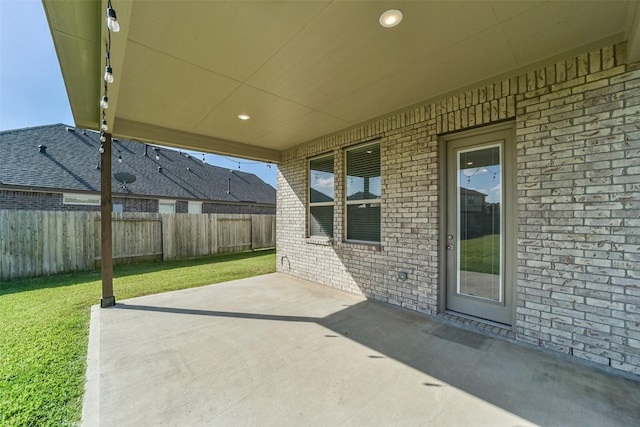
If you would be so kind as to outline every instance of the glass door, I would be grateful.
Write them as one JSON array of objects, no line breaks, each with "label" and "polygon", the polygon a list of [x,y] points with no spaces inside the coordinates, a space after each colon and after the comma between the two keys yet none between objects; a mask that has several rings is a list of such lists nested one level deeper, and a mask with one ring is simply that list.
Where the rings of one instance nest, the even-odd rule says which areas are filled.
[{"label": "glass door", "polygon": [[511,280],[508,280],[505,244],[512,236],[506,236],[505,215],[506,196],[505,185],[505,159],[506,138],[499,138],[507,135],[486,135],[460,139],[447,143],[447,223],[446,227],[447,293],[447,309],[500,323],[511,324],[512,315],[511,298]]}]

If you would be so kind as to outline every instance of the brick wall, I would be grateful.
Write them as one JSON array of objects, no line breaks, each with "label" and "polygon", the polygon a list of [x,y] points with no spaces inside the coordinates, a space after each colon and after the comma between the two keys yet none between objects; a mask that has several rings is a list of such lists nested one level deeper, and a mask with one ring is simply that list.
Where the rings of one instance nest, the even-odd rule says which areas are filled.
[{"label": "brick wall", "polygon": [[246,205],[238,204],[236,205],[230,204],[208,203],[204,202],[202,207],[203,213],[237,214],[263,214],[272,215],[276,214],[276,209],[275,205]]},{"label": "brick wall", "polygon": [[176,201],[175,209],[175,213],[188,213],[188,202],[186,201]]},{"label": "brick wall", "polygon": [[[7,190],[0,190],[0,209],[36,210],[55,211],[100,211],[100,206],[74,205],[63,204],[63,193],[35,192]],[[263,205],[220,204],[212,203],[203,203],[203,213],[255,214],[275,214],[275,206]],[[126,198],[116,196],[112,198],[112,204],[122,204],[125,212],[158,213],[158,199]],[[186,213],[188,208],[187,201],[177,201],[176,213]]]},{"label": "brick wall", "polygon": [[[33,192],[6,190],[0,190],[0,209],[38,210],[66,210],[67,205],[62,204],[62,193],[51,193]],[[86,209],[75,209],[78,210],[88,210]]]},{"label": "brick wall", "polygon": [[158,199],[151,199],[129,198],[123,198],[115,197],[111,200],[113,204],[123,204],[124,212],[157,213],[158,211]]},{"label": "brick wall", "polygon": [[[310,142],[285,153],[278,174],[277,270],[435,316],[441,306],[439,285],[440,215],[439,135],[508,120],[515,122],[517,151],[517,242],[518,254],[515,333],[517,339],[640,375],[640,150],[640,64],[626,64],[624,45],[614,45],[572,57],[523,74],[419,106],[334,136]],[[381,137],[382,191],[381,246],[372,246],[343,243],[343,148]],[[307,158],[330,152],[335,154],[334,242],[306,239]],[[408,272],[407,280],[398,279],[397,271]]]},{"label": "brick wall", "polygon": [[[100,211],[100,206],[80,205],[63,204],[63,194],[59,193],[0,190],[0,209],[36,210],[53,211]],[[158,212],[158,199],[129,198],[113,197],[112,204],[122,204],[125,212]]]}]

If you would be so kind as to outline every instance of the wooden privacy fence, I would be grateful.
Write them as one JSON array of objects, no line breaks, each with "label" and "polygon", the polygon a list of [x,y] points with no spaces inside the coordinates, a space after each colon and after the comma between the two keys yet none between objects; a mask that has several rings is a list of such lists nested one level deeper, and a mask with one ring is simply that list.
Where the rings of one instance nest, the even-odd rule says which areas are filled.
[{"label": "wooden privacy fence", "polygon": [[[226,252],[238,252],[275,246],[275,215],[196,214],[112,213],[113,239],[113,256],[115,262],[134,262],[146,259],[171,260],[211,255]],[[100,212],[65,212],[0,210],[0,280],[4,280],[74,271],[90,270],[100,265],[101,256]]]}]

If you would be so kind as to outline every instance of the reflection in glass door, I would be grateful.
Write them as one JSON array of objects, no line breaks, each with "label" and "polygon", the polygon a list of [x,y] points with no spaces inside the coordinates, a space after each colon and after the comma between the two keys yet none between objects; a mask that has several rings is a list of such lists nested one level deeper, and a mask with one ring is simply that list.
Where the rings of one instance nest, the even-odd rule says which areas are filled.
[{"label": "reflection in glass door", "polygon": [[460,313],[504,324],[511,324],[513,316],[512,303],[515,257],[514,226],[504,218],[515,218],[512,195],[515,184],[513,161],[504,161],[513,158],[512,128],[504,127],[500,130],[487,130],[475,133],[449,136],[446,140],[446,198],[445,243],[446,309]]},{"label": "reflection in glass door", "polygon": [[457,259],[458,271],[457,290],[458,294],[493,300],[499,302],[503,301],[503,290],[501,268],[501,235],[502,175],[500,145],[457,151],[457,206],[458,210],[457,221]]}]

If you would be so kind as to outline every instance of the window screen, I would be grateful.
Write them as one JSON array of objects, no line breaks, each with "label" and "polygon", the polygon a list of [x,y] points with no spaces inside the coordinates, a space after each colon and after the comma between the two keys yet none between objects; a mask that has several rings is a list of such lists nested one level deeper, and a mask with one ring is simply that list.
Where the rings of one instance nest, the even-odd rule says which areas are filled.
[{"label": "window screen", "polygon": [[332,155],[310,160],[309,165],[309,212],[308,219],[309,231],[309,236],[316,237],[322,237],[333,238],[334,192],[334,157]]},{"label": "window screen", "polygon": [[347,171],[346,188],[346,234],[347,240],[380,243],[381,204],[381,189],[380,144],[378,143],[358,147],[348,150],[346,154]]}]

